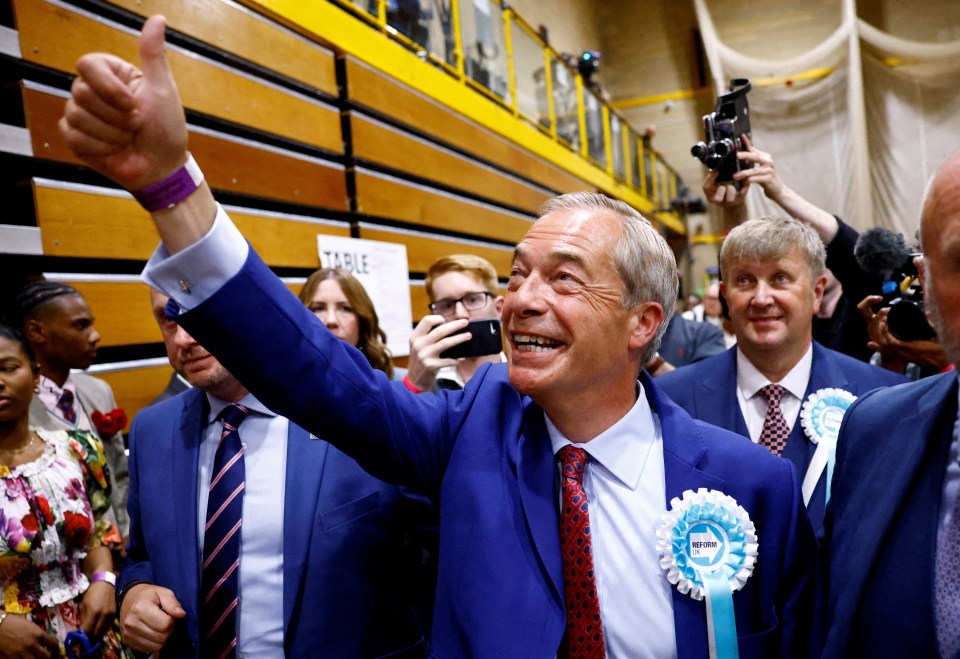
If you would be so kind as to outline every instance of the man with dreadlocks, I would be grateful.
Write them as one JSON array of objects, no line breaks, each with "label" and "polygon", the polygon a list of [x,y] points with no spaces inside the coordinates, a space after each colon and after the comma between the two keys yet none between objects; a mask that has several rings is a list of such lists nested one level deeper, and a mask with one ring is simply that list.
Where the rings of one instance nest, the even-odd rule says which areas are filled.
[{"label": "man with dreadlocks", "polygon": [[[123,537],[127,536],[129,523],[126,507],[128,484],[128,469],[123,438],[116,419],[123,413],[117,409],[114,395],[108,383],[92,376],[70,370],[87,370],[96,356],[100,335],[94,327],[94,317],[84,297],[73,287],[52,281],[40,280],[26,284],[15,297],[10,322],[21,329],[34,351],[40,370],[40,393],[32,399],[29,422],[32,426],[51,430],[72,429],[89,430],[98,433],[102,440],[112,480],[112,506],[118,528]],[[107,418],[107,423],[96,423],[102,418]]]}]

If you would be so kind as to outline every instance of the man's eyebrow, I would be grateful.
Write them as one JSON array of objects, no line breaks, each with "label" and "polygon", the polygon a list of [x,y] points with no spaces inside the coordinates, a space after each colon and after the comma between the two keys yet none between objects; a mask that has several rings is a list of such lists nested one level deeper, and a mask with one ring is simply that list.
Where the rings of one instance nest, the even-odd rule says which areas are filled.
[{"label": "man's eyebrow", "polygon": [[[584,270],[589,270],[587,263],[581,254],[563,249],[557,249],[547,255],[547,260],[552,263],[571,263],[579,267]],[[519,258],[525,257],[526,253],[519,244],[513,251],[513,263]]]}]

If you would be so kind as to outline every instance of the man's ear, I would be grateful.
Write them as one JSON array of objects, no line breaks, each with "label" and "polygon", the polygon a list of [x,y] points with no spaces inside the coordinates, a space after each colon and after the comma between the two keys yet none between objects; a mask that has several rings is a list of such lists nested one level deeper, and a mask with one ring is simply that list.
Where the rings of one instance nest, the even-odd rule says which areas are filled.
[{"label": "man's ear", "polygon": [[29,343],[34,344],[43,343],[44,339],[44,328],[42,323],[35,319],[25,321],[23,328],[23,334]]},{"label": "man's ear", "polygon": [[661,305],[655,302],[649,301],[639,305],[632,311],[630,322],[630,334],[628,346],[632,350],[642,349],[651,343],[657,331],[664,320],[665,313]]},{"label": "man's ear", "polygon": [[825,289],[827,283],[827,279],[826,275],[821,275],[816,281],[814,285],[813,294],[814,299],[813,302],[813,314],[817,314],[819,312],[822,302]]},{"label": "man's ear", "polygon": [[505,302],[503,295],[498,295],[495,300],[495,307],[498,318],[501,315]]}]

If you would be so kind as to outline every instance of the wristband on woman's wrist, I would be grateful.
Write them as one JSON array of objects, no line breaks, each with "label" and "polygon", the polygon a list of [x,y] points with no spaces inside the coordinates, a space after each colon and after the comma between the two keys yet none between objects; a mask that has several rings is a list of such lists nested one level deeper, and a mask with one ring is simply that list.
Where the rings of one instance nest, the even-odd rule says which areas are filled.
[{"label": "wristband on woman's wrist", "polygon": [[138,191],[132,193],[144,209],[151,212],[171,208],[191,195],[204,182],[204,177],[192,155],[188,153],[188,158],[186,164],[165,178],[155,182]]},{"label": "wristband on woman's wrist", "polygon": [[90,583],[105,582],[116,588],[117,579],[115,573],[108,571],[97,571],[89,579]]}]

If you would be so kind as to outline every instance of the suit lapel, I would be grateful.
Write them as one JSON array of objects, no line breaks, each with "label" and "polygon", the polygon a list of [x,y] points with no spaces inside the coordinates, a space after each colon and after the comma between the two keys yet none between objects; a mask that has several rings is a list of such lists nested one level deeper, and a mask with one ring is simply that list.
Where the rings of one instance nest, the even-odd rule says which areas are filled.
[{"label": "suit lapel", "polygon": [[695,418],[745,436],[749,436],[737,397],[736,360],[737,348],[731,348],[723,354],[723,358],[717,361],[717,368],[702,381],[695,384],[697,389]]},{"label": "suit lapel", "polygon": [[201,565],[198,534],[198,498],[199,446],[203,437],[206,407],[204,394],[195,388],[183,396],[183,410],[179,425],[172,425],[172,461],[171,496],[174,504],[172,513],[177,520],[176,526],[187,531],[176,533],[175,541],[181,566],[193,566],[193,569],[184,569],[185,596],[182,604],[189,612],[188,619],[196,623],[199,618],[199,588]]},{"label": "suit lapel", "polygon": [[75,377],[74,380],[76,386],[77,398],[83,411],[87,416],[93,426],[92,415],[94,411],[99,409],[98,405],[98,401],[93,400],[91,396],[91,392],[84,384],[82,379]]},{"label": "suit lapel", "polygon": [[324,478],[323,469],[331,446],[327,442],[311,437],[307,431],[289,421],[284,499],[283,588],[283,604],[284,630],[288,629],[290,619],[297,602],[301,600],[301,593],[305,585],[305,570],[310,549],[309,542],[310,534],[305,532],[313,528],[321,482]]},{"label": "suit lapel", "polygon": [[[665,483],[665,510],[673,498],[682,498],[683,492],[703,487],[724,491],[724,481],[702,471],[700,466],[708,453],[706,444],[690,417],[664,395],[653,383],[649,377],[643,374],[641,380],[651,406],[658,416],[663,440]],[[678,657],[682,659],[689,657],[704,657],[708,655],[706,628],[706,604],[695,600],[671,587]]]},{"label": "suit lapel", "polygon": [[[837,367],[834,362],[826,358],[825,350],[818,343],[814,342],[810,377],[800,405],[807,401],[811,394],[825,388],[833,388],[849,390],[849,382],[843,371]],[[805,474],[816,447],[806,436],[799,414],[791,430],[786,447],[781,456],[790,460],[796,465],[801,480]]]},{"label": "suit lapel", "polygon": [[541,561],[550,577],[554,595],[558,603],[562,602],[562,571],[558,513],[559,495],[556,487],[557,472],[549,438],[541,409],[525,398],[524,425],[520,440],[518,467],[518,479],[521,498],[526,521]]}]

